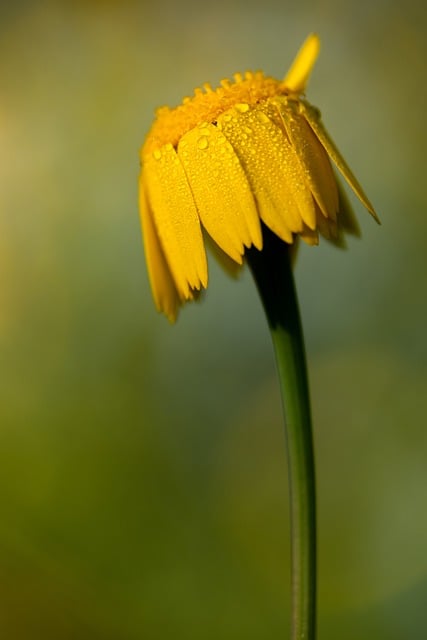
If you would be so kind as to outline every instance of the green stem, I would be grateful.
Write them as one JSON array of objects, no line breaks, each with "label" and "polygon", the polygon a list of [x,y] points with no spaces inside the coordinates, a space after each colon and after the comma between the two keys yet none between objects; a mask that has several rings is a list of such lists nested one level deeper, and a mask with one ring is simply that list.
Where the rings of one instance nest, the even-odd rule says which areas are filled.
[{"label": "green stem", "polygon": [[271,332],[279,375],[286,429],[290,498],[291,540],[292,626],[292,640],[314,640],[316,635],[316,524],[314,459],[307,372],[303,337],[291,264],[291,247],[264,227],[264,247],[262,252],[252,248],[246,254],[262,300]]}]

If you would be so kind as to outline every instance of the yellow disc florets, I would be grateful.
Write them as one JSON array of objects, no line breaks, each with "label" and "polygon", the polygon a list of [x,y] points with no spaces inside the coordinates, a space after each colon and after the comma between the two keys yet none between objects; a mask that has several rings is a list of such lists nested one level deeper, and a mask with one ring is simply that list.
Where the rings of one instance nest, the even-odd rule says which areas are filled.
[{"label": "yellow disc florets", "polygon": [[260,71],[254,73],[248,71],[243,75],[237,72],[234,76],[234,82],[227,79],[222,80],[219,87],[214,89],[207,83],[201,88],[195,89],[193,97],[186,97],[180,105],[174,108],[162,107],[157,110],[155,120],[144,144],[143,154],[150,153],[168,143],[175,147],[183,135],[199,124],[206,122],[214,123],[220,115],[238,103],[256,104],[265,99],[276,96],[290,94],[289,89],[281,82],[271,77],[266,76]]}]

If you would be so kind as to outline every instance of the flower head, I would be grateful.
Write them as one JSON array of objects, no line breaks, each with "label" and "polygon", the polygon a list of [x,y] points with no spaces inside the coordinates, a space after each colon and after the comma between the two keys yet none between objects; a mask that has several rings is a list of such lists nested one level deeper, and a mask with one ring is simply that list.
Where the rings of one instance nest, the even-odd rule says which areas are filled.
[{"label": "flower head", "polygon": [[224,80],[215,91],[208,83],[175,108],[161,107],[156,114],[156,118],[141,150],[140,208],[146,257],[151,285],[157,308],[174,321],[181,303],[194,298],[200,290],[207,287],[208,275],[205,242],[207,234],[222,252],[238,265],[242,263],[245,249],[252,246],[262,250],[262,222],[286,243],[292,244],[298,236],[311,245],[317,244],[319,234],[341,245],[344,232],[357,233],[358,228],[350,206],[333,172],[331,160],[370,213],[376,218],[374,210],[356,179],[322,125],[319,112],[302,97],[307,80],[318,54],[319,38],[311,34],[302,47],[284,80],[280,81],[260,73],[235,74],[234,81]]}]

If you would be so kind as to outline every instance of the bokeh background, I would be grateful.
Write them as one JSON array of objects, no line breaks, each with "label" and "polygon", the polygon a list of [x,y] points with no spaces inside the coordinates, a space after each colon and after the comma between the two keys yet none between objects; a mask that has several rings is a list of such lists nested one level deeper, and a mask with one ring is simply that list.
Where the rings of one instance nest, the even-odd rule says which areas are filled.
[{"label": "bokeh background", "polygon": [[322,108],[324,121],[372,199],[384,224],[379,228],[356,202],[363,235],[343,252],[323,242],[318,249],[301,248],[296,271],[308,351],[316,441],[319,503],[319,638],[398,640],[427,637],[427,333],[425,148],[427,22],[424,2],[412,0],[344,2],[338,0],[175,2],[88,1],[1,2],[0,19],[0,635],[11,640],[90,638],[94,640],[245,639],[287,637],[289,620],[289,544],[286,464],[282,418],[270,339],[249,272],[233,282],[211,261],[209,290],[200,304],[186,307],[173,328],[153,308],[142,249],[137,208],[138,151],[157,105],[176,103],[204,81],[215,83],[239,70],[259,68],[281,78],[302,41],[313,29],[321,35],[323,48],[310,83],[308,98]]}]

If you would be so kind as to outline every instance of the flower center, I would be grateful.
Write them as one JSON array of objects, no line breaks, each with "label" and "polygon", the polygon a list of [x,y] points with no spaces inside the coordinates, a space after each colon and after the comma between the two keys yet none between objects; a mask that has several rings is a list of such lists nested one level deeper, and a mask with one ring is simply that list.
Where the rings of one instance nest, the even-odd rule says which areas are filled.
[{"label": "flower center", "polygon": [[182,104],[172,109],[168,107],[162,107],[157,110],[155,120],[147,136],[142,152],[143,156],[148,154],[168,143],[176,147],[179,141],[184,134],[199,124],[206,122],[213,123],[223,113],[238,103],[255,104],[267,98],[291,93],[284,83],[270,77],[266,77],[261,71],[254,73],[248,71],[244,75],[234,74],[234,84],[228,80],[221,80],[221,86],[214,91],[208,83],[203,85],[203,89],[197,88],[193,97],[184,98]]}]

